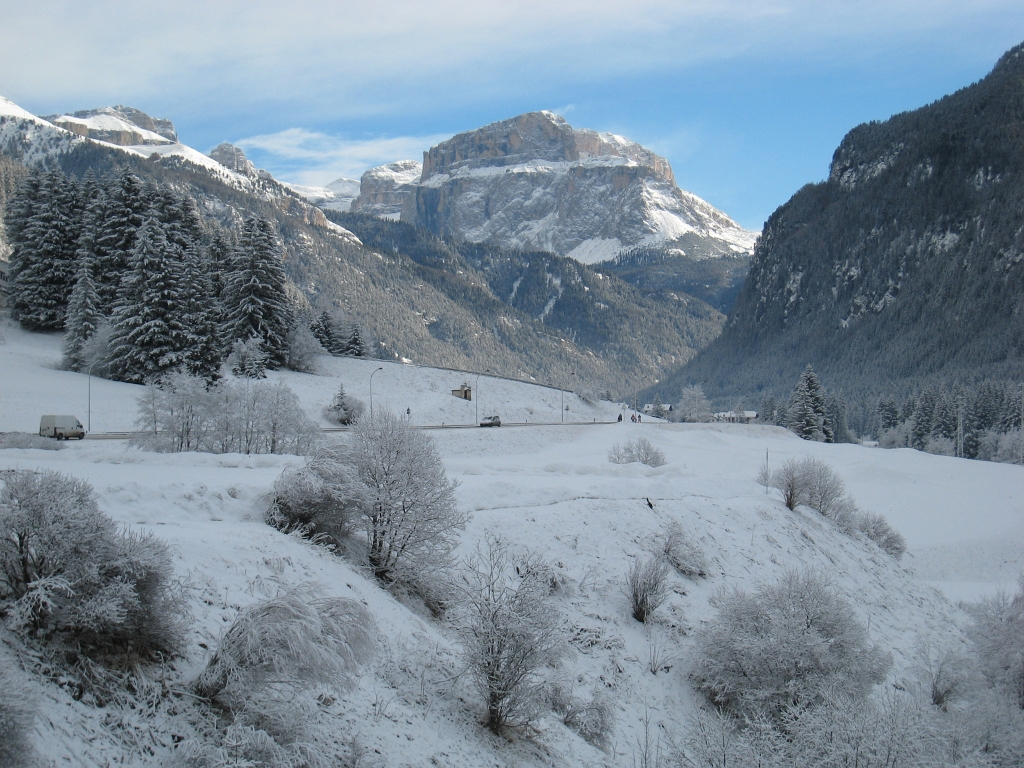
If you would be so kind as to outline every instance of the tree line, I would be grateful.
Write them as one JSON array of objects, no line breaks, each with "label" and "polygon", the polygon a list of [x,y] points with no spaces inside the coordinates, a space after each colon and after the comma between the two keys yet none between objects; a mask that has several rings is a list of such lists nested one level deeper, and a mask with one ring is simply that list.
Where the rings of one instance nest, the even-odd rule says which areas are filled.
[{"label": "tree line", "polygon": [[1024,441],[1021,437],[1021,428],[1024,417],[1024,388],[1012,382],[982,382],[972,387],[960,385],[949,388],[926,388],[911,394],[901,401],[891,396],[880,399],[876,411],[876,436],[883,447],[909,447],[938,454],[1024,464]]},{"label": "tree line", "polygon": [[367,353],[357,326],[345,332],[339,319],[326,310],[310,319],[291,296],[283,264],[284,252],[273,222],[255,214],[244,219],[237,235],[202,216],[193,198],[170,187],[143,182],[129,170],[101,180],[90,172],[81,180],[55,169],[31,171],[7,203],[5,222],[10,245],[11,315],[30,331],[64,331],[65,363],[72,370],[92,369],[118,380],[139,383],[161,378],[177,369],[213,381],[227,359],[234,372],[259,377],[266,368],[307,369],[313,352],[360,356]]}]

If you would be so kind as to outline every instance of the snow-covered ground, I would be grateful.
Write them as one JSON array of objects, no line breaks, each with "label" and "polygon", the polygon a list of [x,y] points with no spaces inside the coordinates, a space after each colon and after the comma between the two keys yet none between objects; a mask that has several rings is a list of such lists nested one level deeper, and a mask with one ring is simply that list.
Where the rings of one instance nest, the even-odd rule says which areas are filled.
[{"label": "snow-covered ground", "polygon": [[[806,443],[779,427],[634,423],[611,424],[444,430],[431,431],[450,475],[459,481],[458,503],[472,514],[458,554],[469,555],[489,534],[541,556],[576,587],[557,599],[574,648],[554,674],[582,695],[599,688],[611,695],[616,718],[612,743],[605,754],[586,743],[552,714],[542,717],[534,734],[498,738],[482,727],[483,703],[459,669],[459,646],[450,627],[391,597],[351,565],[262,523],[263,498],[282,468],[302,461],[298,457],[144,453],[119,442],[83,441],[56,451],[0,449],[0,469],[53,469],[85,478],[95,487],[101,508],[125,526],[154,531],[175,547],[177,572],[189,581],[195,624],[181,669],[191,675],[206,662],[207,651],[240,608],[285,586],[316,580],[329,592],[364,600],[387,642],[379,661],[350,696],[332,709],[345,740],[357,737],[380,766],[633,766],[646,712],[661,735],[676,729],[696,700],[688,682],[695,630],[715,613],[708,600],[723,586],[751,587],[792,567],[814,567],[826,572],[854,607],[876,643],[894,654],[893,682],[912,687],[919,639],[938,647],[959,642],[965,615],[931,584],[939,584],[953,597],[976,596],[1010,584],[1024,563],[1024,471],[1020,467],[861,447]],[[464,374],[368,361],[328,359],[322,376],[282,374],[315,419],[341,379],[352,394],[366,400],[372,370],[374,405],[410,412],[417,424],[470,423],[475,404],[457,400],[447,391],[463,384]],[[908,553],[899,564],[867,540],[850,538],[810,510],[790,511],[753,481],[767,453],[771,465],[810,454],[833,465],[862,509],[883,513],[908,540]],[[42,411],[83,413],[85,377],[55,370],[60,338],[20,332],[7,324],[0,350],[0,430],[34,431]],[[673,521],[700,543],[712,564],[708,579],[672,578],[673,592],[647,627],[632,620],[622,584],[630,562],[654,549],[661,531]],[[40,748],[56,765],[103,765],[122,749],[98,713],[56,689],[47,690],[37,731]],[[558,421],[559,391],[480,377],[480,416],[496,411],[507,421]],[[136,387],[93,379],[93,428],[99,431],[132,427]],[[610,446],[643,436],[666,454],[667,464],[658,468],[608,463]],[[566,396],[574,420],[589,421],[618,414],[612,403],[591,407]],[[651,674],[650,655],[660,645],[671,669]],[[127,758],[126,765],[152,762],[142,754]]]}]

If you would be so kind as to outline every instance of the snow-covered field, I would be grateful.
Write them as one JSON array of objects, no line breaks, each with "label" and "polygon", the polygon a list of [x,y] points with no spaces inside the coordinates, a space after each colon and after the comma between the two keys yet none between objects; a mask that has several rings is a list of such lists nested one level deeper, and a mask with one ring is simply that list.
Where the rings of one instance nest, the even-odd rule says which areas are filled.
[{"label": "snow-covered field", "polygon": [[[380,766],[633,766],[646,712],[660,735],[675,731],[696,700],[689,684],[694,630],[715,614],[708,601],[723,585],[751,587],[792,567],[815,567],[827,573],[869,627],[872,640],[894,654],[893,682],[913,687],[919,638],[938,646],[960,642],[965,615],[933,585],[955,598],[977,596],[1012,584],[1024,564],[1024,471],[1021,467],[862,447],[806,443],[781,428],[733,425],[629,424],[625,423],[431,431],[464,508],[473,513],[458,553],[468,556],[489,534],[539,555],[576,587],[558,598],[574,647],[555,674],[582,694],[598,688],[611,694],[617,723],[606,754],[583,741],[552,714],[542,717],[533,733],[499,738],[482,727],[483,702],[459,670],[459,646],[450,627],[393,598],[355,568],[261,522],[265,495],[282,469],[302,461],[298,457],[144,453],[113,441],[70,443],[61,451],[0,449],[0,469],[53,469],[89,480],[103,509],[123,525],[156,532],[174,547],[178,575],[188,580],[195,622],[182,668],[187,678],[205,664],[207,652],[240,608],[283,587],[316,580],[331,594],[355,596],[367,605],[387,642],[380,659],[349,697],[331,707],[344,740],[357,739]],[[410,413],[416,424],[472,423],[475,405],[450,396],[465,378],[459,373],[368,361],[329,359],[321,376],[283,374],[312,418],[330,399],[340,378],[350,393],[367,401],[372,370],[374,405]],[[899,564],[867,540],[850,538],[811,510],[790,511],[753,481],[766,456],[774,467],[789,457],[816,456],[835,468],[862,509],[883,513],[908,540],[908,552]],[[72,412],[85,420],[85,376],[55,370],[60,338],[24,333],[5,324],[0,352],[0,431],[34,431],[42,412]],[[125,753],[98,712],[54,688],[45,691],[36,743],[53,765],[147,764],[142,754]],[[622,586],[630,562],[654,549],[661,530],[674,521],[699,542],[712,564],[708,579],[672,578],[673,591],[650,625],[633,621]],[[505,421],[559,421],[560,392],[480,377],[480,416],[498,412]],[[92,419],[97,432],[132,428],[137,387],[94,379]],[[609,447],[642,435],[665,453],[668,462],[660,468],[608,463]],[[573,422],[614,419],[617,407],[607,402],[591,407],[566,394]],[[671,668],[651,673],[651,650],[662,647]],[[155,747],[158,757],[169,749],[169,736]]]}]

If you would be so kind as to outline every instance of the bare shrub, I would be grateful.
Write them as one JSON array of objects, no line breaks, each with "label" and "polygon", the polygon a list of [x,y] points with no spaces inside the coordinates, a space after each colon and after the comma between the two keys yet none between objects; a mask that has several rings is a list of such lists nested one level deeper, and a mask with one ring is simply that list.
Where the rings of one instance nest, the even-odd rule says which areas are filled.
[{"label": "bare shrub", "polygon": [[54,472],[14,472],[5,476],[0,499],[0,611],[12,626],[38,638],[56,636],[73,639],[88,655],[169,653],[178,650],[183,636],[184,603],[172,584],[173,568],[169,548],[153,535],[119,531],[115,523],[99,510],[91,487],[86,482]]},{"label": "bare shrub", "polygon": [[35,703],[30,689],[27,683],[9,660],[0,656],[0,739],[0,765],[11,768],[22,768],[33,764],[35,752],[31,736],[35,715]]},{"label": "bare shrub", "polygon": [[294,393],[282,382],[259,381],[252,383],[234,383],[226,379],[210,386],[202,378],[176,372],[156,384],[150,384],[139,400],[140,411],[135,423],[141,432],[130,444],[141,449],[167,452],[198,451],[217,453],[247,453],[306,454],[320,439],[320,429],[305,416]]},{"label": "bare shrub", "polygon": [[854,608],[841,598],[825,578],[814,571],[788,571],[775,583],[764,584],[753,595],[738,589],[720,592],[713,601],[720,614],[698,634],[698,664],[693,676],[696,683],[715,705],[748,717],[763,712],[778,720],[788,708],[815,704],[828,686],[854,698],[863,698],[885,675],[892,661],[889,656],[870,644],[866,628],[854,618]]},{"label": "bare shrub", "polygon": [[602,690],[595,690],[589,698],[574,695],[572,691],[564,691],[556,686],[552,698],[552,706],[556,713],[560,715],[564,724],[581,736],[584,740],[600,749],[604,749],[609,746],[614,726],[614,709],[607,695]]},{"label": "bare shrub", "polygon": [[275,482],[266,518],[268,523],[285,532],[298,530],[308,537],[337,546],[352,534],[366,510],[368,499],[367,490],[359,478],[356,456],[350,447],[341,443],[323,443],[313,449],[302,467],[286,469]]},{"label": "bare shrub", "polygon": [[52,450],[60,450],[65,447],[63,442],[37,435],[21,433],[2,433],[0,436],[0,450],[7,449],[29,449]]},{"label": "bare shrub", "polygon": [[514,571],[515,558],[501,541],[492,539],[467,562],[462,574],[464,583],[459,628],[466,654],[466,663],[487,705],[487,725],[493,730],[527,725],[537,716],[544,699],[545,682],[542,671],[560,658],[566,647],[559,614],[552,602],[548,584],[534,574],[522,576]]},{"label": "bare shrub", "polygon": [[1019,591],[1012,598],[1003,593],[985,599],[968,609],[974,621],[970,632],[970,637],[977,654],[981,670],[990,683],[1019,707],[1024,709],[1024,573],[1019,579]]},{"label": "bare shrub", "polygon": [[837,506],[845,496],[845,485],[843,481],[827,463],[811,457],[807,457],[801,463],[801,468],[805,478],[805,504],[825,516],[830,516]]},{"label": "bare shrub", "polygon": [[631,605],[632,616],[641,623],[645,623],[665,600],[668,593],[668,565],[662,557],[653,557],[645,559],[636,558],[627,573],[626,589]]},{"label": "bare shrub", "polygon": [[432,439],[423,432],[413,429],[407,420],[380,408],[371,418],[362,420],[355,428],[356,452],[359,477],[368,490],[368,504],[364,517],[367,540],[367,559],[377,578],[383,581],[392,581],[406,573],[435,571],[451,564],[451,554],[457,543],[457,532],[464,529],[469,516],[458,509],[454,493],[457,483],[448,478]]},{"label": "bare shrub", "polygon": [[859,518],[858,527],[867,537],[873,541],[885,552],[898,561],[906,551],[906,542],[903,536],[891,527],[883,515],[871,513],[863,513]]},{"label": "bare shrub", "polygon": [[792,510],[801,505],[805,505],[828,517],[843,499],[845,494],[845,484],[829,465],[813,457],[806,457],[802,459],[788,459],[779,469],[772,471],[767,463],[762,466],[756,480],[762,486],[778,490],[785,505]]},{"label": "bare shrub", "polygon": [[611,463],[624,464],[639,462],[652,467],[662,467],[666,462],[664,453],[654,446],[646,438],[639,438],[633,441],[628,441],[623,445],[615,444],[609,451],[608,458]]},{"label": "bare shrub", "polygon": [[634,462],[635,460],[627,448],[616,443],[609,449],[608,458],[611,463],[620,464],[626,464]]},{"label": "bare shrub", "polygon": [[860,522],[862,514],[852,499],[847,496],[838,502],[831,511],[829,516],[839,529],[846,534],[852,536],[860,530]]},{"label": "bare shrub", "polygon": [[686,576],[697,576],[704,577],[708,575],[708,566],[707,559],[701,547],[686,534],[678,523],[672,523],[666,528],[662,545],[662,553],[666,561],[680,574]]},{"label": "bare shrub", "polygon": [[304,586],[256,603],[242,611],[222,638],[204,670],[192,683],[192,691],[205,698],[222,696],[243,698],[265,694],[269,689],[305,690],[316,686],[326,686],[342,694],[354,685],[363,666],[372,658],[376,648],[373,622],[365,608],[356,601],[334,597],[321,597],[315,588]]},{"label": "bare shrub", "polygon": [[664,454],[661,450],[655,447],[646,438],[638,438],[633,444],[633,452],[636,458],[635,460],[650,467],[658,467],[663,466],[666,462]]},{"label": "bare shrub", "polygon": [[931,703],[943,712],[948,712],[952,704],[959,700],[966,694],[969,683],[967,671],[968,664],[966,658],[954,648],[949,647],[942,649],[933,648],[927,641],[920,641],[916,649],[919,655],[918,672],[927,686]]},{"label": "bare shrub", "polygon": [[758,477],[758,482],[768,488],[773,488],[779,491],[785,506],[793,511],[797,506],[806,502],[807,494],[807,487],[806,478],[799,460],[789,458],[779,469],[772,471],[765,464]]}]

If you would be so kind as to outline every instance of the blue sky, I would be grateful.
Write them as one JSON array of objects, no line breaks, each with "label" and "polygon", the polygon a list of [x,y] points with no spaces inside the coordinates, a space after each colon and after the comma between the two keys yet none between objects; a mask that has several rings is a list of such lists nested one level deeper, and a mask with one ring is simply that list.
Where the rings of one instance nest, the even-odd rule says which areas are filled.
[{"label": "blue sky", "polygon": [[759,229],[765,218],[803,184],[823,179],[836,144],[856,124],[920,106],[981,78],[1004,51],[1024,40],[1024,4],[1018,0],[924,1],[735,0],[523,1],[514,4],[472,0],[382,0],[376,4],[323,0],[286,3],[226,0],[220,2],[0,1],[0,94],[39,114],[123,103],[174,121],[182,141],[206,152],[222,140],[240,144],[255,162],[285,181],[320,185],[390,160],[421,157],[422,150],[454,133],[535,109],[560,111],[572,125],[622,134],[669,157],[680,185],[708,200],[748,228]]}]

